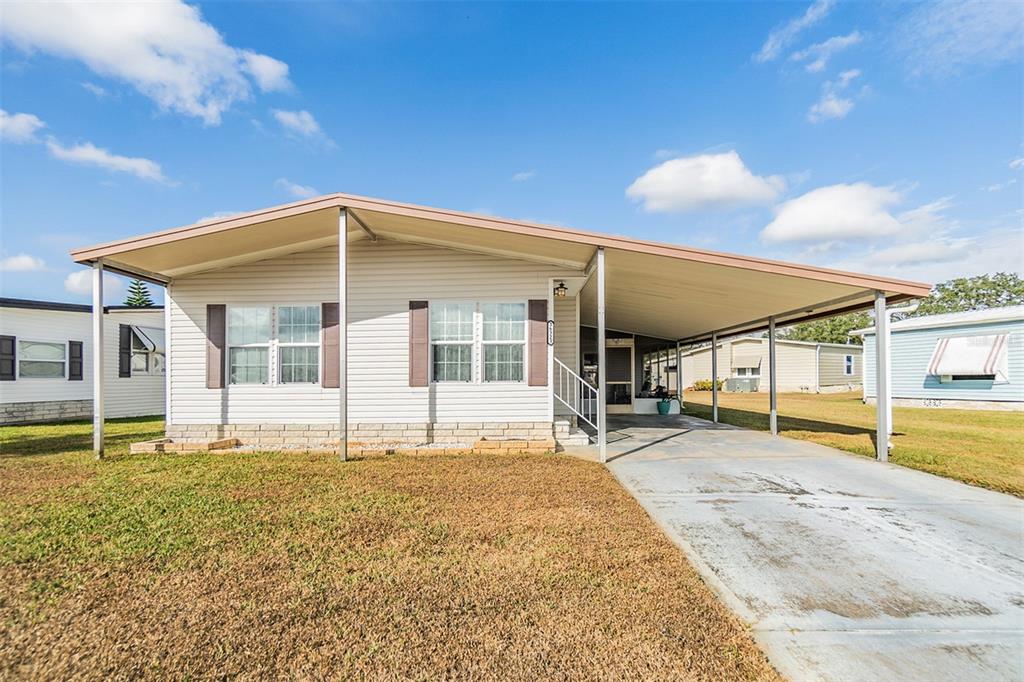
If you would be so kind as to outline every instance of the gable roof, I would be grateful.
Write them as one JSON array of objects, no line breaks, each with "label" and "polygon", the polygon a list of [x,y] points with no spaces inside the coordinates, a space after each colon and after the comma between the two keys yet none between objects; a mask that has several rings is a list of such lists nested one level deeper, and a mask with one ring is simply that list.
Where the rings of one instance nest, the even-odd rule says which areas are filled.
[{"label": "gable roof", "polygon": [[[80,264],[101,261],[111,270],[163,283],[191,274],[337,244],[340,209],[346,210],[346,240],[351,241],[377,238],[479,252],[554,265],[582,278],[588,276],[598,247],[606,250],[609,325],[660,338],[688,339],[728,327],[734,334],[763,328],[772,314],[780,325],[866,307],[879,289],[895,300],[926,295],[931,287],[925,284],[598,233],[344,194],[330,195],[74,250],[71,257]],[[596,291],[591,282],[581,292],[582,321],[592,323],[596,315]],[[679,309],[679,315],[657,318],[653,313],[668,307]]]}]

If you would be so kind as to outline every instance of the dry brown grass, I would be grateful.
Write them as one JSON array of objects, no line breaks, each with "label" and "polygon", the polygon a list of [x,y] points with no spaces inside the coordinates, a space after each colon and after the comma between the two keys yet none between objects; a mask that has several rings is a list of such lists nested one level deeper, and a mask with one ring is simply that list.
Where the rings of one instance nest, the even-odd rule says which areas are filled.
[{"label": "dry brown grass", "polygon": [[[727,611],[679,552],[601,465],[553,456],[372,457],[342,464],[327,456],[279,454],[115,456],[97,465],[83,452],[4,459],[0,471],[0,678],[214,677],[365,677],[377,679],[779,679],[740,621]],[[7,437],[3,453],[14,453],[18,439]]]}]

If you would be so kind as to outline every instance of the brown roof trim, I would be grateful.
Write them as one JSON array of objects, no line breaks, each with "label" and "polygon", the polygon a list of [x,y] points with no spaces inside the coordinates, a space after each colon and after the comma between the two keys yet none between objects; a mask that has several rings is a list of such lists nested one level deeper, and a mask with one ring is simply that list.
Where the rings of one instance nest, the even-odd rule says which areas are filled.
[{"label": "brown roof trim", "polygon": [[359,209],[572,242],[608,248],[804,278],[921,297],[928,295],[930,288],[928,284],[719,252],[533,223],[346,194],[331,194],[315,198],[205,222],[83,248],[71,252],[72,259],[81,263],[127,251],[205,235],[328,208]]}]

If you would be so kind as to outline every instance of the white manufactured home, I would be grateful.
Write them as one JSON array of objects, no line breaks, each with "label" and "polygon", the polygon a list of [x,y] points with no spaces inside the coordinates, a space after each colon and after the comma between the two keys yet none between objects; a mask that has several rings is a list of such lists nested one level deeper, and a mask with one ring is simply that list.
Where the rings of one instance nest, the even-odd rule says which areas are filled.
[{"label": "white manufactured home", "polygon": [[[777,351],[777,390],[784,392],[827,392],[852,390],[861,386],[863,347],[855,344],[818,343],[781,339],[776,341]],[[765,391],[770,381],[769,370],[769,342],[767,338],[752,338],[748,337],[719,342],[718,353],[717,377],[726,391]],[[707,346],[682,353],[682,381],[684,388],[690,388],[698,381],[709,381],[712,376],[711,347]]]},{"label": "white manufactured home", "polygon": [[[91,418],[93,414],[93,335],[91,306],[0,297],[0,424],[36,423]],[[164,311],[162,307],[106,306],[103,315],[104,339],[104,376],[106,411],[108,417],[163,415],[165,398]]]},{"label": "white manufactured home", "polygon": [[[180,440],[227,437],[262,447],[330,446],[345,453],[349,442],[470,443],[478,439],[567,438],[576,425],[589,429],[603,453],[608,406],[632,398],[641,387],[630,361],[618,368],[622,337],[652,339],[675,352],[716,335],[748,333],[925,295],[929,288],[923,284],[732,255],[350,195],[331,195],[73,251],[74,261],[93,267],[95,290],[101,290],[103,270],[136,276],[167,287],[167,437]],[[96,450],[102,451],[102,410],[96,424]]]}]

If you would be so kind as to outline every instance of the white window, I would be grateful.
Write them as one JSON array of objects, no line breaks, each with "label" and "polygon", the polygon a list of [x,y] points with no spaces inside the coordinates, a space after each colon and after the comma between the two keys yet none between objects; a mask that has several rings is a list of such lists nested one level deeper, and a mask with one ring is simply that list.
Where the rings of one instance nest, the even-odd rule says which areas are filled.
[{"label": "white window", "polygon": [[854,373],[854,356],[850,354],[844,355],[844,375],[848,376],[852,376]]},{"label": "white window", "polygon": [[320,310],[318,304],[308,306],[282,306],[277,309],[277,340],[279,345],[280,363],[280,383],[317,383],[319,378]]},{"label": "white window", "polygon": [[66,374],[67,343],[61,343],[29,341],[21,340],[18,344],[18,367],[19,378],[64,378]]},{"label": "white window", "polygon": [[165,362],[164,329],[132,326],[131,355],[131,374],[135,375],[140,373],[165,374]]},{"label": "white window", "polygon": [[756,366],[754,367],[740,367],[736,368],[735,373],[736,377],[760,377],[760,366]]},{"label": "white window", "polygon": [[434,382],[473,382],[474,319],[475,305],[471,303],[441,303],[429,305],[432,377]]},{"label": "white window", "polygon": [[316,305],[229,307],[227,331],[228,341],[228,375],[230,384],[318,384],[320,379],[321,307]]},{"label": "white window", "polygon": [[228,317],[227,333],[228,339],[228,372],[230,384],[267,384],[269,380],[269,354],[271,335],[271,307],[230,307]]},{"label": "white window", "polygon": [[526,302],[460,303],[430,303],[431,378],[435,382],[523,382],[525,375],[526,345]]},{"label": "white window", "polygon": [[523,382],[526,339],[526,303],[486,303],[481,306],[482,320],[483,382]]}]

